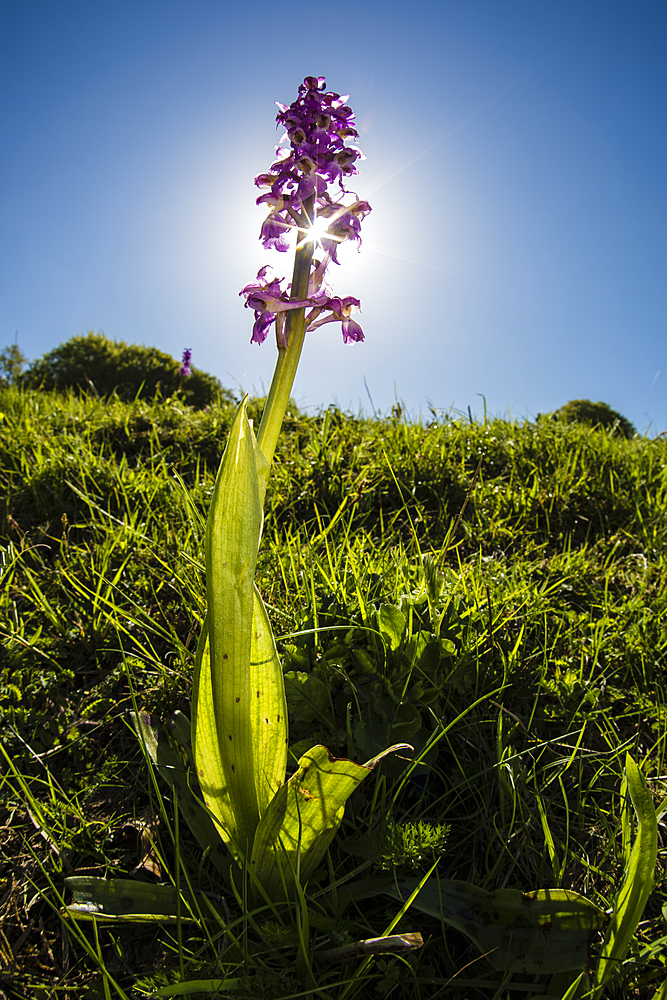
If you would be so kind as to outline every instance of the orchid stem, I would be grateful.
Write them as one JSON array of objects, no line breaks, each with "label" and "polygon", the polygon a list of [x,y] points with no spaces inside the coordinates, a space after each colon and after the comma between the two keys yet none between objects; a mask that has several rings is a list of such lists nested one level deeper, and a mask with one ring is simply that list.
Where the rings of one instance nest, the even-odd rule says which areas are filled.
[{"label": "orchid stem", "polygon": [[[258,444],[268,463],[272,462],[290,397],[305,337],[306,328],[305,307],[288,311],[286,322],[286,336],[288,347],[278,347],[278,356],[257,437]],[[291,292],[291,299],[300,300],[307,298],[311,266],[315,245],[313,240],[304,240],[296,250]],[[314,198],[310,197],[304,203],[304,213],[308,219],[312,218]]]}]

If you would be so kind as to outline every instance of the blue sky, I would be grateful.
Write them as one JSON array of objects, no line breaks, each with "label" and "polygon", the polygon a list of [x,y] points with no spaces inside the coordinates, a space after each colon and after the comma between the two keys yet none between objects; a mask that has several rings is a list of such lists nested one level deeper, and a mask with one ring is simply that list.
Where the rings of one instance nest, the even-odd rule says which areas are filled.
[{"label": "blue sky", "polygon": [[74,335],[95,328],[113,338],[158,346],[176,356],[190,346],[195,364],[215,374],[228,386],[258,392],[270,382],[276,347],[249,345],[252,318],[237,294],[268,261],[283,275],[292,267],[282,254],[264,251],[256,237],[263,214],[254,204],[253,176],[269,167],[277,138],[274,100],[291,103],[305,74],[325,75],[329,88],[351,96],[366,156],[353,188],[372,203],[361,252],[346,246],[334,289],[361,298],[365,344],[345,345],[333,324],[309,335],[293,394],[301,405],[371,409],[364,378],[376,409],[385,410],[399,397],[415,415],[430,408],[482,411],[482,393],[490,413],[532,418],[575,397],[606,401],[651,435],[667,428],[667,122],[667,7],[662,0],[458,0],[316,4],[232,4],[222,0],[0,1],[0,346],[17,341],[31,360]]}]

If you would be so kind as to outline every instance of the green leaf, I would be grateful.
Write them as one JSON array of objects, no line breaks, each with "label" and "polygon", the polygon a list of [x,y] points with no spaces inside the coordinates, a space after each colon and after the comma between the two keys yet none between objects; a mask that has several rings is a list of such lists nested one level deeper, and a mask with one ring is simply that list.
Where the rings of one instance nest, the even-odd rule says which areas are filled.
[{"label": "green leaf", "polygon": [[[265,811],[275,792],[284,783],[287,760],[287,710],[282,672],[265,607],[255,587],[255,613],[253,619],[251,655],[248,674],[255,687],[256,700],[251,704],[250,724],[254,735],[256,750],[253,757],[258,805],[261,812]],[[196,660],[193,704],[198,707],[198,761],[209,777],[209,783],[203,793],[205,800],[218,820],[218,832],[239,862],[245,853],[231,831],[235,830],[234,804],[229,794],[221,759],[218,753],[217,731],[213,706],[209,653],[205,621],[202,631],[205,641],[201,641]]]},{"label": "green leaf", "polygon": [[209,814],[201,803],[201,791],[193,772],[188,772],[180,755],[170,744],[165,729],[169,729],[179,737],[178,743],[187,751],[190,742],[189,738],[190,724],[186,716],[177,711],[164,726],[154,720],[145,712],[130,712],[132,725],[163,780],[177,792],[180,811],[191,831],[203,849],[212,848],[211,859],[219,870],[226,871],[221,839]]},{"label": "green leaf", "polygon": [[421,715],[417,707],[409,702],[404,702],[396,707],[389,734],[389,739],[396,740],[406,741],[416,736],[421,727],[422,723]]},{"label": "green leaf", "polygon": [[255,599],[249,675],[252,695],[251,702],[252,707],[251,730],[253,738],[256,789],[260,815],[267,809],[277,790],[284,784],[287,764],[288,720],[283,671],[276,648],[267,612],[258,590],[254,588]]},{"label": "green leaf", "polygon": [[405,646],[405,653],[409,660],[416,662],[420,660],[427,646],[433,643],[437,643],[432,634],[425,631],[420,631],[413,634]]},{"label": "green leaf", "polygon": [[581,990],[584,974],[583,972],[577,977],[576,977],[563,994],[561,1000],[576,1000]]},{"label": "green leaf", "polygon": [[307,669],[310,665],[310,659],[308,650],[296,645],[285,644],[284,648],[285,652],[285,665],[293,665],[297,668],[302,669]]},{"label": "green leaf", "polygon": [[299,759],[298,769],[288,782],[279,789],[260,822],[253,847],[252,866],[259,882],[270,897],[277,900],[284,892],[283,884],[289,891],[298,872],[301,882],[314,870],[342,821],[345,801],[371,769],[345,759],[333,757],[324,746],[315,746]]},{"label": "green leaf", "polygon": [[217,477],[206,530],[207,616],[197,652],[193,697],[193,739],[198,776],[206,803],[216,818],[222,836],[240,862],[249,852],[260,817],[285,776],[287,746],[287,715],[282,672],[265,608],[253,583],[262,521],[262,509],[268,466],[256,443],[247,415],[247,396],[238,408]]},{"label": "green leaf", "polygon": [[192,747],[192,732],[191,721],[183,712],[177,710],[164,721],[164,727],[167,733],[178,745],[182,749],[186,756],[189,764],[194,770],[195,765]]},{"label": "green leaf", "polygon": [[193,897],[189,892],[182,892],[180,904],[177,890],[173,887],[120,879],[111,880],[90,876],[71,876],[65,879],[65,884],[73,893],[73,902],[63,910],[64,915],[86,920],[105,920],[113,922],[170,921],[177,919],[180,908],[181,919],[192,922],[195,918],[192,911]]},{"label": "green leaf", "polygon": [[288,894],[296,878],[303,883],[318,864],[341,823],[346,800],[382,757],[396,749],[413,749],[404,745],[390,749],[363,766],[343,758],[334,758],[324,746],[315,746],[300,758],[297,772],[278,791],[261,819],[253,846],[252,863],[254,874],[268,896],[275,899]]},{"label": "green leaf", "polygon": [[198,777],[204,800],[215,819],[216,828],[221,838],[230,848],[238,860],[239,854],[231,840],[237,833],[233,813],[233,807],[228,795],[225,774],[219,750],[211,681],[209,635],[208,637],[208,614],[203,623],[194,664],[192,708],[192,738]]},{"label": "green leaf", "polygon": [[[411,904],[417,909],[456,928],[472,940],[494,968],[507,972],[520,972],[528,974],[544,974],[582,969],[588,961],[589,945],[596,931],[604,927],[607,917],[594,903],[577,893],[562,889],[547,889],[525,894],[515,889],[506,889],[489,892],[463,881],[430,878]],[[347,890],[347,898],[363,898],[385,893],[402,902],[411,895],[419,884],[418,878],[398,880],[371,879]]]},{"label": "green leaf", "polygon": [[406,618],[402,611],[397,607],[391,604],[385,603],[380,606],[377,612],[377,621],[379,631],[387,637],[390,649],[395,650],[399,646],[407,624]]},{"label": "green leaf", "polygon": [[628,753],[626,759],[627,788],[637,815],[638,826],[636,838],[632,848],[626,873],[611,917],[594,979],[594,1000],[601,996],[605,983],[619,967],[627,952],[651,891],[657,858],[657,827],[656,810],[645,780],[638,766]]},{"label": "green leaf", "polygon": [[300,671],[289,671],[284,676],[286,695],[289,708],[294,714],[309,722],[318,719],[325,722],[330,728],[334,728],[331,717],[331,708],[329,691],[326,685],[318,678],[311,674]]}]

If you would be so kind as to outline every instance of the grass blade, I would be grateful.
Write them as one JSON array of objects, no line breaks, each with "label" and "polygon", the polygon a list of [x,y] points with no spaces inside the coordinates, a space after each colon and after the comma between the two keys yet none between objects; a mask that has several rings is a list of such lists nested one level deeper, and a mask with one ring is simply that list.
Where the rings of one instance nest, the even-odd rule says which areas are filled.
[{"label": "grass blade", "polygon": [[656,811],[645,780],[638,766],[628,753],[626,759],[626,774],[628,790],[637,815],[638,826],[636,839],[632,848],[624,882],[619,892],[607,932],[594,979],[593,1000],[598,1000],[602,993],[606,982],[619,967],[627,952],[651,891],[657,858],[657,828]]}]

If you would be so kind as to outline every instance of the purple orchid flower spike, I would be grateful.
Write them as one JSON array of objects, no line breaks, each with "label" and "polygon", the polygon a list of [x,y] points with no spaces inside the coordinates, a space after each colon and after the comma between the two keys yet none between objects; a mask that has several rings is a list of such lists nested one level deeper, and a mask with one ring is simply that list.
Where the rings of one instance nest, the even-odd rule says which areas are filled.
[{"label": "purple orchid flower spike", "polygon": [[[371,210],[370,204],[354,195],[349,203],[345,203],[347,179],[358,173],[356,163],[364,157],[354,142],[358,135],[352,110],[347,104],[347,97],[327,91],[324,77],[310,76],[299,87],[297,100],[288,106],[278,102],[277,123],[286,129],[276,149],[276,159],[267,172],[257,175],[255,184],[266,191],[257,198],[257,204],[265,205],[270,212],[261,227],[260,238],[265,248],[284,252],[291,248],[290,233],[297,233],[297,255],[307,253],[308,261],[305,274],[303,257],[291,285],[283,289],[284,279],[268,279],[268,268],[261,269],[255,282],[246,285],[240,294],[245,297],[245,305],[254,311],[255,319],[251,342],[263,343],[271,326],[275,322],[278,349],[287,349],[289,345],[289,324],[286,320],[293,310],[305,309],[303,331],[316,329],[328,322],[340,322],[345,343],[362,341],[364,337],[361,327],[349,314],[361,304],[352,295],[342,298],[331,294],[325,283],[327,267],[332,262],[338,264],[338,246],[349,240],[361,245],[361,224]],[[323,251],[323,260],[313,260],[313,250],[317,243]]]},{"label": "purple orchid flower spike", "polygon": [[[276,121],[287,129],[280,143],[288,141],[289,147],[280,144],[276,149],[277,159],[268,172],[255,177],[255,185],[271,189],[257,199],[257,203],[269,205],[270,213],[262,228],[260,236],[265,247],[285,251],[290,247],[286,237],[288,230],[298,228],[306,237],[317,216],[332,217],[348,216],[347,221],[331,234],[330,245],[350,238],[359,240],[357,205],[364,205],[366,215],[370,208],[367,202],[357,202],[347,208],[330,196],[329,186],[337,182],[340,195],[348,194],[343,181],[357,173],[356,161],[363,158],[361,150],[347,141],[358,137],[352,110],[345,103],[347,99],[333,92],[325,92],[325,82],[323,77],[306,77],[299,89],[298,99],[289,107],[278,102],[279,112]],[[304,202],[313,199],[312,211],[304,213]]]},{"label": "purple orchid flower spike", "polygon": [[191,349],[184,349],[182,357],[182,362],[179,371],[179,375],[181,379],[185,378],[191,374],[191,366],[190,366],[192,355]]},{"label": "purple orchid flower spike", "polygon": [[[346,187],[350,178],[356,175],[363,156],[355,141],[358,137],[354,116],[345,96],[327,91],[324,77],[307,76],[299,87],[297,99],[289,106],[278,102],[277,124],[285,130],[275,150],[275,159],[268,170],[255,176],[255,185],[263,191],[255,201],[269,210],[259,232],[263,247],[283,252],[295,248],[292,282],[272,275],[268,267],[261,268],[256,278],[239,292],[254,315],[251,342],[262,344],[274,323],[278,356],[256,442],[269,464],[274,455],[307,332],[333,322],[340,322],[344,343],[364,341],[363,329],[351,314],[361,306],[358,297],[336,295],[326,281],[330,263],[338,264],[339,244],[351,241],[361,246],[361,227],[372,206]],[[322,249],[315,259],[316,247]]]}]

